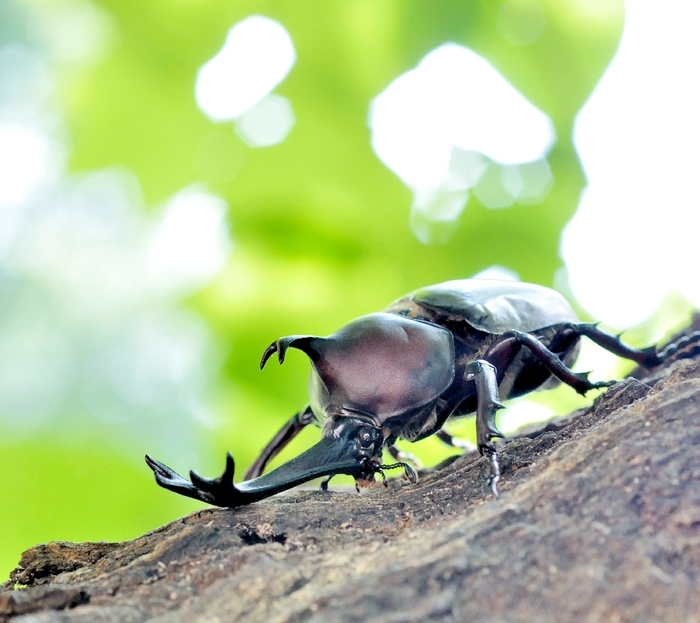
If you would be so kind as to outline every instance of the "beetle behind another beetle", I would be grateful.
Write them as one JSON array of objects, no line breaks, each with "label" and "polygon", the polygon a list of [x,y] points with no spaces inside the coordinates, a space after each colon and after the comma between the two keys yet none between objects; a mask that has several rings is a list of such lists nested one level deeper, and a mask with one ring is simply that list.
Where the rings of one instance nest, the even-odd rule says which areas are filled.
[{"label": "beetle behind another beetle", "polygon": [[[502,437],[494,418],[503,401],[561,381],[583,394],[592,389],[607,387],[615,381],[591,383],[586,374],[570,370],[578,354],[580,338],[584,335],[608,351],[647,367],[658,366],[667,356],[690,357],[700,352],[700,332],[694,333],[658,352],[656,346],[636,350],[592,324],[581,323],[567,301],[556,291],[537,285],[507,281],[470,279],[452,281],[420,289],[392,303],[385,311],[356,318],[328,337],[297,335],[279,338],[264,351],[260,368],[276,353],[281,365],[289,348],[299,349],[310,358],[309,404],[290,419],[272,439],[246,473],[244,482],[233,485],[235,463],[229,452],[224,473],[218,478],[208,480],[191,471],[189,481],[148,455],[146,461],[160,486],[185,496],[223,507],[236,507],[254,502],[324,475],[323,489],[335,474],[353,475],[358,487],[373,484],[376,475],[400,467],[413,483],[416,473],[406,460],[386,465],[381,461],[384,448],[397,460],[403,456],[394,445],[399,438],[414,442],[435,434],[446,443],[462,449],[466,445],[442,430],[447,419],[476,413],[477,448],[489,461],[489,487],[497,497],[500,470],[493,438]],[[307,451],[270,472],[263,473],[268,463],[309,423],[321,427],[322,439]]]}]

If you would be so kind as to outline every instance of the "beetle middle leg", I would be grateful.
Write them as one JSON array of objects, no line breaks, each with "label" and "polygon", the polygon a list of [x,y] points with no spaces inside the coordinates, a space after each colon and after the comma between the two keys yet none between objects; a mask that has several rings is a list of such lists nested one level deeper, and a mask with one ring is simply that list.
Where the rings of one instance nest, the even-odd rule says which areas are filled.
[{"label": "beetle middle leg", "polygon": [[306,408],[293,416],[278,432],[266,446],[252,465],[247,470],[244,477],[245,480],[250,480],[259,476],[263,473],[266,466],[290,441],[300,433],[302,429],[313,421],[313,413],[310,407]]}]

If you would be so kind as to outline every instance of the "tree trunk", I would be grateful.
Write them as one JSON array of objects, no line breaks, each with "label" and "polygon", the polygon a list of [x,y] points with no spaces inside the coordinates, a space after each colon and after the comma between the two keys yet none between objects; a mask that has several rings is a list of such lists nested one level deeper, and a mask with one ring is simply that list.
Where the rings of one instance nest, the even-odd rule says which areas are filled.
[{"label": "tree trunk", "polygon": [[[0,622],[27,623],[56,621],[133,623],[144,621],[168,623],[347,621],[512,621],[554,623],[598,621],[691,623],[700,621],[700,361],[673,361],[645,376],[641,373],[610,388],[593,406],[504,444],[499,453],[503,472],[500,500],[486,495],[487,461],[474,452],[446,462],[412,485],[399,479],[359,495],[352,492],[295,491],[241,509],[204,509],[127,543],[49,543],[29,549],[0,593]],[[690,329],[700,329],[699,315]],[[13,591],[14,582],[27,587]]]}]

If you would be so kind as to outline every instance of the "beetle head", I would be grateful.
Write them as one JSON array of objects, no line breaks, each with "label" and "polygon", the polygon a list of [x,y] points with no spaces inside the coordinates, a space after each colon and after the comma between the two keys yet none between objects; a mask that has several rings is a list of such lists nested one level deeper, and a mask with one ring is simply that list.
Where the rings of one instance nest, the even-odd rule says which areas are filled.
[{"label": "beetle head", "polygon": [[332,476],[338,474],[352,475],[355,479],[356,488],[373,486],[375,480],[375,473],[380,473],[386,486],[385,470],[402,467],[408,479],[415,483],[416,475],[411,466],[403,462],[387,465],[381,463],[382,452],[387,432],[386,428],[381,429],[375,426],[365,417],[344,416],[331,416],[324,425],[322,437],[316,444],[301,454],[268,473],[253,480],[239,483],[239,490],[247,496],[258,499],[322,476]]}]

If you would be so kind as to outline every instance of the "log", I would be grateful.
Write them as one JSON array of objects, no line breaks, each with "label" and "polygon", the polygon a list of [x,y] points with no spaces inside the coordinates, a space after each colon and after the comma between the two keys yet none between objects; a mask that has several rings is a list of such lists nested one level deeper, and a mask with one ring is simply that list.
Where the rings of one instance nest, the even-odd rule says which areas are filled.
[{"label": "log", "polygon": [[[0,591],[0,621],[18,623],[77,622],[161,623],[375,621],[513,621],[551,623],[609,622],[700,622],[700,360],[679,360],[620,382],[599,397],[592,406],[514,438],[501,446],[501,497],[495,500],[484,492],[488,463],[476,453],[465,454],[422,474],[415,486],[398,478],[366,492],[298,490],[241,509],[203,509],[131,541],[119,543],[47,543],[29,549]],[[688,331],[700,329],[698,314]]]}]

